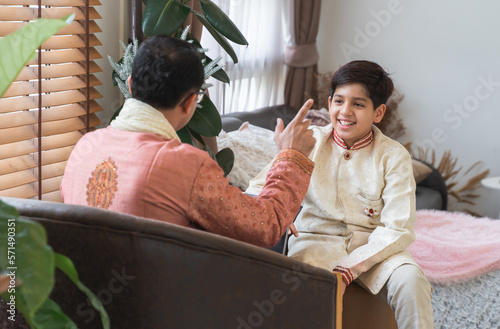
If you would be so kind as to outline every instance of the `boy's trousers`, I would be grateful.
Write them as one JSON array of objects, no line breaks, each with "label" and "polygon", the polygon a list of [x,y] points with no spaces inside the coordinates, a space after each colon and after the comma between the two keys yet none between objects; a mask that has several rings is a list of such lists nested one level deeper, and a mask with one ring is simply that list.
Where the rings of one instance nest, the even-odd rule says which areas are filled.
[{"label": "boy's trousers", "polygon": [[434,329],[433,313],[431,301],[432,293],[432,287],[423,273],[417,266],[410,264],[404,264],[397,268],[392,274],[388,281],[376,296],[389,304],[395,313],[396,321],[399,329]]}]

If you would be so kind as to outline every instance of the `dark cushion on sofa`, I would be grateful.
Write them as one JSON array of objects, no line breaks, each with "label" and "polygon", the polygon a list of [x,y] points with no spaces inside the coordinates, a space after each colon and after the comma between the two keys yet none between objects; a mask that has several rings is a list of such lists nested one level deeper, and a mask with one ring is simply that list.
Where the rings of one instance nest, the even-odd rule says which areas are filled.
[{"label": "dark cushion on sofa", "polygon": [[447,208],[448,194],[445,180],[439,171],[434,167],[430,164],[424,161],[416,159],[422,162],[430,168],[432,169],[432,172],[423,180],[417,184],[417,209],[427,209],[446,210]]},{"label": "dark cushion on sofa", "polygon": [[240,119],[236,117],[227,116],[223,116],[225,117],[222,117],[223,130],[227,132],[238,130],[244,122]]},{"label": "dark cushion on sofa", "polygon": [[242,123],[247,121],[254,125],[274,131],[277,122],[277,118],[283,119],[285,126],[295,117],[298,110],[288,105],[279,105],[275,106],[267,107],[248,112],[235,112],[222,115],[222,120],[223,128],[226,132],[235,130],[240,127],[234,128],[233,124],[235,124],[234,118],[238,119]]},{"label": "dark cushion on sofa", "polygon": [[416,209],[443,209],[443,203],[442,198],[438,190],[423,186],[417,186],[416,193]]}]

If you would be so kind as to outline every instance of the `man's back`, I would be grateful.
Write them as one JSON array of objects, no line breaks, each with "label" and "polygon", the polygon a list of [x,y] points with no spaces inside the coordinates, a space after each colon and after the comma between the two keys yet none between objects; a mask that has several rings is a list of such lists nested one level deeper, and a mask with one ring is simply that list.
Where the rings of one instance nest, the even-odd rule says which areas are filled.
[{"label": "man's back", "polygon": [[68,162],[61,186],[62,196],[65,203],[88,205],[144,217],[152,218],[171,222],[185,226],[189,225],[185,215],[188,205],[194,178],[199,167],[208,156],[204,152],[175,140],[169,140],[156,134],[124,131],[109,127],[86,134],[75,147]]}]

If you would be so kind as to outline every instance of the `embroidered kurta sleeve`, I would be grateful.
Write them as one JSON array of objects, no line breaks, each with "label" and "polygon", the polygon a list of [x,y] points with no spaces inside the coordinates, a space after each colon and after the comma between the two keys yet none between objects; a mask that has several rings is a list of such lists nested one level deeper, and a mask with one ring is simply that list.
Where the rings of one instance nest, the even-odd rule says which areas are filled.
[{"label": "embroidered kurta sleeve", "polygon": [[308,188],[314,163],[301,153],[295,150],[288,149],[280,152],[275,158],[268,173],[267,178],[261,193],[257,196],[246,195],[239,188],[229,185],[229,179],[223,177],[223,172],[214,160],[208,159],[203,163],[195,180],[192,190],[189,204],[188,215],[189,220],[199,225],[205,230],[261,246],[270,247],[277,243],[288,227],[293,221]]},{"label": "embroidered kurta sleeve", "polygon": [[253,195],[257,195],[261,192],[265,185],[268,172],[269,172],[273,163],[271,162],[259,172],[259,174],[250,181],[247,189],[245,192],[248,194]]},{"label": "embroidered kurta sleeve", "polygon": [[414,241],[415,237],[413,229],[415,218],[415,184],[412,173],[411,160],[409,154],[401,152],[400,154],[389,156],[384,178],[385,186],[383,190],[382,197],[384,204],[383,208],[380,214],[380,224],[370,235],[367,243],[355,249],[346,257],[342,259],[334,270],[341,273],[347,284],[377,264],[391,256],[403,251]]}]

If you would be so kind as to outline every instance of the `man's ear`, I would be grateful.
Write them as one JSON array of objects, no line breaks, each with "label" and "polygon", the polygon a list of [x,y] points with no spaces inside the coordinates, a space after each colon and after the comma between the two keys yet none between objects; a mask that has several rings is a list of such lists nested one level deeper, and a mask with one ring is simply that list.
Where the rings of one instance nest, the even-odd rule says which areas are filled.
[{"label": "man's ear", "polygon": [[382,119],[386,111],[386,106],[385,104],[381,104],[375,111],[374,123],[379,123]]},{"label": "man's ear", "polygon": [[131,80],[131,76],[129,76],[127,80],[129,88],[129,91],[132,96]]},{"label": "man's ear", "polygon": [[193,94],[187,98],[182,107],[182,111],[185,113],[190,113],[193,105],[196,107],[197,103],[196,105],[197,94]]}]

